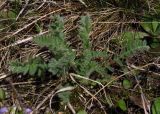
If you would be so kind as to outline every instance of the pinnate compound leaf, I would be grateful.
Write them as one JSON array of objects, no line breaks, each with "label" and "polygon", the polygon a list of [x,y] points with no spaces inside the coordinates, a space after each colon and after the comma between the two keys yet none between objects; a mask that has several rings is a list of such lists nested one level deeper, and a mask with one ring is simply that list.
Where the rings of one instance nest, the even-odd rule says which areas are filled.
[{"label": "pinnate compound leaf", "polygon": [[89,16],[82,16],[80,22],[79,33],[80,39],[81,37],[83,47],[84,49],[88,49],[92,47],[91,46],[89,39],[89,34],[91,30],[91,20]]}]

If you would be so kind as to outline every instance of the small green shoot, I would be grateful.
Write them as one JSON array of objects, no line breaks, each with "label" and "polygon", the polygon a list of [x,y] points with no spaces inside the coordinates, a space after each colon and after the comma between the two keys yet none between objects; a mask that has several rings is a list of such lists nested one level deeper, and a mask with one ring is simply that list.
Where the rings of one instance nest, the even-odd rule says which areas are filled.
[{"label": "small green shoot", "polygon": [[0,89],[0,101],[2,101],[6,99],[6,95],[5,91],[1,88]]},{"label": "small green shoot", "polygon": [[80,110],[80,112],[79,110],[77,114],[86,114],[88,113],[84,110]]},{"label": "small green shoot", "polygon": [[119,100],[117,104],[120,109],[124,111],[127,111],[127,107],[125,102],[122,98],[121,100]]},{"label": "small green shoot", "polygon": [[126,89],[130,89],[131,87],[131,82],[130,81],[125,79],[124,81],[123,79],[123,87]]},{"label": "small green shoot", "polygon": [[155,20],[150,20],[152,21],[145,22],[140,24],[145,31],[149,34],[154,37],[158,37],[156,36],[160,35],[160,22],[159,22]]},{"label": "small green shoot", "polygon": [[152,114],[160,114],[160,98],[156,98],[153,103],[152,108],[151,106],[152,112]]}]

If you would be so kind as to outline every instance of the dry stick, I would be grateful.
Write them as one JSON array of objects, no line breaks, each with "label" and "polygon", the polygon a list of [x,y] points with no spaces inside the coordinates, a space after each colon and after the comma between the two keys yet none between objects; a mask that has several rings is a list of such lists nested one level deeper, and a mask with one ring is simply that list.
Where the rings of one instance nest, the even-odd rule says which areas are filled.
[{"label": "dry stick", "polygon": [[[137,70],[138,69],[135,69],[131,70],[115,78],[109,82],[102,88],[95,94],[94,94],[93,98],[94,97],[100,92],[104,89],[110,84],[115,81],[126,75],[131,73],[132,72]],[[154,63],[149,63],[143,66],[140,67],[143,68],[144,68]],[[88,104],[92,98],[87,102]]]},{"label": "dry stick", "polygon": [[[104,86],[97,92],[92,96],[93,98],[99,93],[103,90],[110,84],[115,81],[126,75],[135,70],[135,69],[131,71],[129,71],[115,78],[109,82]],[[88,104],[92,99],[92,98],[89,100],[88,101],[86,104]]]},{"label": "dry stick", "polygon": [[[136,69],[136,70],[145,71],[147,69],[141,68],[132,64],[131,65],[129,64],[130,67]],[[148,72],[153,74],[157,76],[160,76],[160,74],[152,71],[148,71]],[[158,67],[155,63],[150,63],[152,64],[148,64],[148,66],[151,65],[156,65]]]},{"label": "dry stick", "polygon": [[33,110],[31,114],[34,114],[36,111],[37,113],[37,111],[49,98],[53,95],[54,96],[56,94],[54,89],[52,92],[45,97],[45,99],[43,99],[43,101]]},{"label": "dry stick", "polygon": [[[35,81],[29,81],[27,82],[22,82],[12,83],[13,86],[20,85],[24,85],[33,84],[37,82]],[[0,87],[6,87],[10,84],[4,84],[6,85],[1,85]],[[6,77],[8,75],[5,75],[5,79]],[[1,76],[0,75],[0,77],[1,77]]]},{"label": "dry stick", "polygon": [[43,0],[43,3],[36,9],[39,10],[42,6],[43,8],[43,6],[46,2],[46,0]]},{"label": "dry stick", "polygon": [[[136,81],[141,93],[141,100],[142,100],[143,110],[144,110],[145,114],[150,114],[150,104],[146,98],[143,92],[142,87],[140,86],[139,82],[136,76],[135,76]],[[146,109],[146,108],[148,108]],[[147,110],[149,110],[147,111]],[[149,112],[148,112],[149,111]]]},{"label": "dry stick", "polygon": [[2,65],[5,60],[6,59],[9,52],[9,50],[6,50],[5,54],[1,57],[0,63],[0,67],[1,69],[3,65]]},{"label": "dry stick", "polygon": [[17,34],[23,30],[27,28],[38,21],[50,15],[61,11],[66,9],[67,8],[63,8],[56,10],[44,15],[37,19],[26,25],[22,28],[19,29],[11,35],[9,35],[3,38],[10,38],[8,37],[13,36]]},{"label": "dry stick", "polygon": [[[85,104],[88,104],[92,99],[92,98],[96,98],[94,97],[103,90],[110,84],[124,76],[131,73],[132,72],[137,70],[138,69],[134,69],[132,70],[131,70],[115,78],[109,82],[104,86],[97,92],[94,94],[90,100],[87,100],[89,101]],[[151,63],[147,64],[143,66],[140,67],[143,68],[149,66],[151,64],[152,64],[154,63]]]},{"label": "dry stick", "polygon": [[[144,109],[145,114],[151,114],[147,111],[146,106],[146,97],[144,95],[143,91],[141,89],[141,96],[143,107],[143,111]],[[150,110],[149,108],[148,110]],[[148,108],[148,107],[147,106],[147,108]]]},{"label": "dry stick", "polygon": [[72,76],[76,77],[86,80],[96,83],[102,86],[103,88],[104,86],[101,82],[93,80],[83,76],[77,74],[71,73],[70,72],[70,76],[74,77]]},{"label": "dry stick", "polygon": [[29,2],[29,0],[26,0],[26,4],[24,6],[21,10],[16,18],[16,22],[17,21],[19,17],[23,12],[27,6]]},{"label": "dry stick", "polygon": [[140,24],[138,23],[142,24],[145,23],[143,24],[148,23],[160,23],[160,22],[155,21],[157,22],[133,22],[135,21],[127,22],[121,22],[107,21],[102,21],[100,22],[94,22],[97,24],[129,24],[133,23]]},{"label": "dry stick", "polygon": [[46,88],[42,91],[41,92],[38,96],[37,100],[35,102],[33,107],[36,107],[36,105],[41,96],[48,90],[53,86],[56,84],[53,84],[51,85],[50,86]]},{"label": "dry stick", "polygon": [[72,114],[76,114],[76,112],[70,102],[68,102],[67,105],[70,110],[71,110]]},{"label": "dry stick", "polygon": [[[69,75],[72,81],[73,81],[80,87],[88,94],[92,97],[91,100],[95,99],[100,105],[104,111],[105,114],[106,114],[106,113],[100,101],[91,93],[84,87],[77,82],[73,77],[74,76],[80,78],[89,80],[99,84],[101,85],[103,84],[101,84],[96,81],[86,78],[76,74],[72,73],[69,74],[71,75]],[[103,87],[103,86],[102,85],[102,87]]]},{"label": "dry stick", "polygon": [[[50,98],[50,101],[49,106],[52,113],[54,113],[54,111],[52,109],[52,100],[55,95],[56,94],[67,91],[70,91],[74,89],[74,87],[68,86],[69,87],[65,87],[56,91]],[[74,113],[73,112],[73,114],[74,114]]]},{"label": "dry stick", "polygon": [[81,3],[86,7],[88,7],[84,1],[82,0],[77,0]]},{"label": "dry stick", "polygon": [[70,74],[70,78],[76,83],[78,84],[77,85],[81,87],[81,88],[85,90],[85,92],[89,94],[91,97],[92,95],[92,99],[94,99],[98,101],[101,106],[102,108],[102,106],[99,100],[92,94],[84,87],[82,86],[77,82],[76,82],[76,80],[72,77],[77,77],[83,79],[90,81],[91,81],[98,84],[102,86],[103,89],[104,85],[97,81],[87,78],[77,74],[71,73]]},{"label": "dry stick", "polygon": [[1,4],[0,7],[0,10],[2,10],[7,2],[8,1],[5,1],[1,3],[0,1]]},{"label": "dry stick", "polygon": [[15,102],[17,106],[20,106],[21,108],[24,107],[22,102],[22,98],[19,94],[16,89],[12,83],[11,79],[10,78],[10,77],[5,80],[8,82],[12,89],[15,96],[18,101],[19,102]]},{"label": "dry stick", "polygon": [[[61,84],[58,85],[51,93],[46,96],[44,100],[42,100],[42,102],[40,102],[40,104],[33,111],[31,114],[32,114],[35,112],[50,98],[50,106],[51,106],[51,101],[52,101],[53,96],[55,96],[57,94],[61,92],[64,92],[64,91],[70,91],[74,89],[74,87],[67,87],[57,90],[59,88],[61,87]],[[56,91],[57,90],[57,91]]]},{"label": "dry stick", "polygon": [[0,80],[1,80],[9,76],[10,75],[4,74],[6,73],[1,73],[0,76]]},{"label": "dry stick", "polygon": [[52,92],[45,97],[46,98],[42,100],[38,105],[32,112],[31,114],[33,114],[46,102],[51,96],[56,94],[56,90],[62,85],[60,83]]},{"label": "dry stick", "polygon": [[38,36],[43,35],[49,32],[50,31],[46,31],[44,32],[43,32],[37,35],[29,37],[25,39],[16,41],[16,42],[5,47],[0,49],[0,51],[4,50],[11,47],[24,43],[32,40],[33,38]]}]

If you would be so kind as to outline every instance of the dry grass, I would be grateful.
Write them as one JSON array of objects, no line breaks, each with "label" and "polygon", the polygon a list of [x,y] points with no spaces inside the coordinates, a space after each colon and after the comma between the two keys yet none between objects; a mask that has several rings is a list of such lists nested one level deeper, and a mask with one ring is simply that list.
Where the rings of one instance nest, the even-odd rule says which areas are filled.
[{"label": "dry grass", "polygon": [[[5,77],[1,79],[1,87],[7,89],[8,95],[8,99],[6,102],[7,105],[15,104],[19,101],[25,107],[29,106],[35,109],[37,108],[40,112],[36,112],[40,114],[46,112],[41,112],[48,110],[49,104],[48,102],[50,98],[55,92],[58,84],[63,82],[65,80],[49,80],[45,83],[41,84],[41,83],[27,77],[23,77],[20,75],[11,75],[8,66],[10,61],[17,59],[21,61],[26,61],[30,58],[35,56],[39,54],[46,56],[47,52],[42,52],[37,45],[32,42],[32,40],[35,36],[44,34],[48,32],[48,27],[52,21],[51,17],[56,14],[60,14],[65,20],[65,32],[67,35],[67,39],[75,49],[79,50],[81,44],[76,33],[77,28],[79,23],[80,16],[88,14],[92,17],[92,25],[93,29],[90,35],[94,50],[102,50],[107,49],[111,54],[115,54],[118,49],[114,49],[112,44],[112,40],[123,31],[131,29],[130,23],[135,23],[140,20],[138,20],[135,15],[129,14],[129,15],[124,11],[122,7],[117,7],[110,5],[101,9],[93,7],[92,3],[89,5],[91,1],[87,0],[83,3],[90,7],[87,7],[82,3],[74,1],[67,1],[63,0],[51,1],[46,0],[34,1],[29,1],[28,3],[22,2],[19,7],[20,7],[18,15],[15,20],[8,18],[4,18],[0,20],[0,22],[4,27],[0,27],[0,74],[2,74],[0,77]],[[98,87],[97,89],[93,90],[89,88],[85,87],[77,82],[72,75],[71,79],[80,86],[76,88],[75,93],[78,94],[77,101],[83,105],[87,109],[91,111],[90,105],[92,107],[102,106],[105,104],[103,99],[110,99],[111,95],[115,94],[115,100],[110,103],[114,105],[119,96],[122,92],[122,88],[119,88],[120,82],[116,83],[117,80],[121,80],[125,75],[130,75],[135,71],[137,67],[132,66],[132,64],[137,65],[145,65],[140,68],[138,67],[140,71],[144,68],[144,70],[148,68],[148,63],[155,63],[156,68],[159,69],[158,62],[157,62],[159,58],[153,58],[153,61],[148,55],[144,54],[134,56],[128,60],[130,71],[124,73],[120,75],[117,74],[112,77],[113,79],[102,87]],[[0,1],[0,11],[5,13],[6,14],[15,7],[12,2]],[[74,112],[73,107],[78,109],[75,103],[71,102],[68,106],[69,110],[72,110],[72,114]],[[153,1],[149,1],[149,9],[152,13],[155,9]],[[96,108],[100,113],[105,113],[106,107],[101,109]],[[37,23],[39,25],[40,31],[36,30]],[[69,113],[63,106],[61,109]],[[136,15],[141,15],[141,11],[139,14],[137,13]],[[149,74],[154,75],[151,71]],[[159,70],[155,73],[159,74]],[[130,90],[133,92],[138,90]],[[95,110],[91,110],[96,114]],[[93,2],[94,5],[97,2]],[[12,79],[9,82],[8,79]],[[47,97],[48,95],[48,99],[44,99]],[[98,101],[98,104],[94,103]],[[71,104],[76,106],[70,106]],[[143,63],[141,60],[144,59]],[[110,95],[108,94],[112,91]],[[88,98],[90,100],[87,102]],[[147,90],[147,94],[149,94]],[[20,96],[20,98],[16,96]],[[84,91],[85,93],[81,92]]]}]

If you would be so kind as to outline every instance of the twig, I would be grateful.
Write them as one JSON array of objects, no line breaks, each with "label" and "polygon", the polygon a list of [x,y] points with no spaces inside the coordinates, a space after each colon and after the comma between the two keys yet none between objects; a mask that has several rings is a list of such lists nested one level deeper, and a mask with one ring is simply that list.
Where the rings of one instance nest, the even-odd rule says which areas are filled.
[{"label": "twig", "polygon": [[[133,65],[129,65],[130,67],[135,69],[138,70],[142,71],[146,71],[147,70],[141,67],[137,66],[136,66],[132,64]],[[160,76],[160,74],[152,71],[148,71],[148,72],[153,74],[157,76]],[[146,67],[150,65],[157,65],[155,66],[159,67],[157,64],[153,63],[149,63],[149,65],[148,63]]]},{"label": "twig", "polygon": [[26,3],[19,13],[16,18],[17,21],[19,17],[23,12],[27,6],[29,2],[29,0],[26,0]]},{"label": "twig", "polygon": [[76,112],[70,102],[68,102],[67,105],[70,110],[71,110],[72,114],[76,114]]},{"label": "twig", "polygon": [[76,77],[90,81],[91,81],[100,85],[103,87],[105,86],[101,83],[97,81],[87,78],[77,74],[71,73],[70,72],[70,76],[72,76]]},{"label": "twig", "polygon": [[17,104],[15,105],[17,106],[24,107],[22,102],[22,98],[18,92],[17,91],[15,87],[12,83],[10,76],[9,78],[6,78],[6,80],[9,84],[11,87],[13,91],[13,94],[15,98],[14,100],[18,101],[13,103]]},{"label": "twig", "polygon": [[66,87],[58,90],[53,94],[51,96],[49,105],[50,107],[51,112],[54,113],[52,109],[52,100],[55,95],[62,92],[69,91],[73,90],[75,88],[70,86],[68,87]]},{"label": "twig", "polygon": [[[42,100],[42,101],[39,103],[39,105],[34,109],[31,114],[34,114],[50,98],[50,106],[51,106],[51,101],[52,101],[53,96],[55,96],[56,94],[60,92],[64,92],[64,91],[70,91],[74,89],[73,87],[66,87],[59,90],[57,90],[62,85],[60,84],[51,93],[46,96],[45,99]],[[56,90],[57,90],[57,91]]]},{"label": "twig", "polygon": [[[24,85],[33,84],[37,82],[35,81],[30,81],[26,82],[21,82],[13,83],[11,84],[15,86],[18,85]],[[6,85],[1,85],[0,87],[6,87],[10,84],[4,84]],[[1,76],[0,75],[0,77],[1,77]]]},{"label": "twig", "polygon": [[1,4],[0,5],[0,10],[2,10],[5,5],[7,2],[8,1],[5,1],[1,3],[0,1]]},{"label": "twig", "polygon": [[53,95],[55,95],[56,91],[56,89],[57,89],[62,85],[60,84],[52,91],[51,92],[51,93],[46,96],[45,99],[42,100],[38,105],[31,113],[31,114],[35,114],[35,112],[37,112],[40,107]]},{"label": "twig", "polygon": [[43,32],[37,35],[29,37],[25,39],[16,41],[16,42],[9,45],[5,47],[0,49],[0,51],[4,50],[11,47],[19,45],[26,42],[32,41],[33,38],[38,36],[43,35],[49,32],[50,31],[46,31],[44,32]]},{"label": "twig", "polygon": [[[94,97],[107,87],[109,85],[115,81],[126,75],[131,73],[131,72],[135,71],[135,69],[130,71],[129,71],[115,78],[109,82],[104,86],[100,89],[91,97]],[[89,100],[88,99],[87,105],[90,101],[91,99],[92,101],[92,98]]]},{"label": "twig", "polygon": [[41,91],[41,94],[39,94],[37,100],[35,102],[33,107],[36,107],[36,105],[41,96],[48,90],[53,86],[54,86],[58,83],[55,83],[53,84]]},{"label": "twig", "polygon": [[[150,105],[143,92],[142,88],[139,84],[139,82],[136,76],[135,77],[136,81],[141,93],[141,95],[142,103],[145,114],[150,114]],[[149,111],[149,112],[148,113],[148,111]]]},{"label": "twig", "polygon": [[51,12],[46,14],[35,20],[30,23],[19,29],[11,35],[9,35],[3,38],[10,38],[8,37],[13,36],[17,34],[23,30],[27,28],[38,21],[50,15],[61,11],[67,9],[65,8],[60,8],[62,9],[55,10]]},{"label": "twig", "polygon": [[39,10],[42,6],[43,8],[43,6],[46,2],[46,0],[43,0],[43,3],[36,9]]},{"label": "twig", "polygon": [[0,76],[0,80],[1,80],[9,76],[10,75],[4,74],[6,73],[1,73]]},{"label": "twig", "polygon": [[[95,96],[84,87],[77,82],[73,77],[73,73],[71,73],[70,76],[71,80],[73,81],[80,87],[88,94],[92,97],[91,100],[95,99],[100,105],[103,110],[104,110],[103,107],[103,106],[100,101],[95,97],[97,96]],[[88,101],[86,104],[89,103]],[[104,113],[106,114],[105,110]],[[71,76],[71,74],[72,74],[72,75]]]},{"label": "twig", "polygon": [[84,1],[82,0],[77,0],[81,3],[86,7],[88,7]]}]

